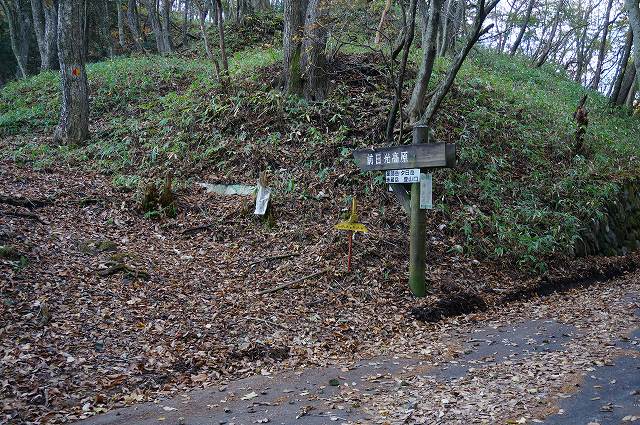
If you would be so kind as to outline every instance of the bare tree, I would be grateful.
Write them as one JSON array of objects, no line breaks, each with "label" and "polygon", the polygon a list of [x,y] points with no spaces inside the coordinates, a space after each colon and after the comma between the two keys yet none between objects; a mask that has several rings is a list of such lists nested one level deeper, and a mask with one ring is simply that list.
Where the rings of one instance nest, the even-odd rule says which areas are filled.
[{"label": "bare tree", "polygon": [[85,0],[60,0],[58,18],[58,31],[57,40],[61,80],[62,102],[59,123],[55,130],[54,139],[57,143],[72,144],[78,144],[83,142],[88,138],[89,108],[88,85],[85,64],[86,59],[84,43]]}]

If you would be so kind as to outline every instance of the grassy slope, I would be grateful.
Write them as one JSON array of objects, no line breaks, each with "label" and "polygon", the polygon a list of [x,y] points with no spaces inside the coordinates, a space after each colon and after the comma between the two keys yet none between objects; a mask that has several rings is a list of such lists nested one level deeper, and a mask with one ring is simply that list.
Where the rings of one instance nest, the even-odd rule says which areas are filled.
[{"label": "grassy slope", "polygon": [[[59,103],[57,75],[48,72],[8,86],[0,92],[0,157],[44,167],[63,161],[113,174],[114,185],[134,189],[142,178],[161,175],[161,170],[172,168],[185,180],[195,175],[232,183],[225,176],[240,170],[251,181],[259,169],[288,170],[278,174],[274,184],[281,192],[307,197],[320,187],[336,188],[347,204],[351,193],[362,191],[379,197],[384,191],[381,176],[360,175],[349,159],[349,148],[380,143],[390,95],[377,72],[361,73],[378,67],[366,57],[354,55],[340,59],[348,65],[335,83],[329,101],[313,105],[284,96],[267,81],[277,68],[263,69],[280,61],[279,48],[255,46],[233,54],[231,87],[223,88],[214,82],[212,65],[202,59],[151,56],[116,59],[88,66],[92,97],[92,139],[85,147],[51,146],[47,140],[56,121]],[[619,182],[637,176],[638,169],[640,120],[607,109],[606,100],[594,92],[589,98],[590,118],[586,157],[570,157],[574,127],[571,116],[584,89],[560,76],[552,68],[532,69],[519,60],[482,51],[474,54],[463,68],[437,122],[436,134],[440,139],[458,143],[460,159],[458,169],[436,173],[437,212],[431,215],[437,223],[446,223],[456,246],[451,249],[484,258],[505,259],[531,269],[544,270],[549,259],[569,252],[584,222],[596,216],[615,193]]]}]

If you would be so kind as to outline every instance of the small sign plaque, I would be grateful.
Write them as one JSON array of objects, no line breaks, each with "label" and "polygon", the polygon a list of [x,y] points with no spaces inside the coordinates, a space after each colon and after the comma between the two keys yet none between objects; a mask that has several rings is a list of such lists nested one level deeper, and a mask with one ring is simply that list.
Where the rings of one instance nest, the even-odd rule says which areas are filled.
[{"label": "small sign plaque", "polygon": [[432,173],[424,174],[420,174],[420,209],[433,209],[432,190]]},{"label": "small sign plaque", "polygon": [[419,167],[414,169],[388,170],[386,172],[386,183],[418,183],[420,180],[420,171]]}]

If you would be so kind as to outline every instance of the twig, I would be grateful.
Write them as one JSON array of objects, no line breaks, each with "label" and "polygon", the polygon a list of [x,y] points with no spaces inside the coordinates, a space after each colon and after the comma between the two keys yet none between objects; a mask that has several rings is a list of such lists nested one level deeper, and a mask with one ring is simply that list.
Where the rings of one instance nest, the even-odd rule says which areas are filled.
[{"label": "twig", "polygon": [[194,227],[183,230],[182,233],[183,235],[187,235],[196,233],[202,230],[205,230],[214,226],[218,224],[224,224],[229,218],[238,213],[238,211],[237,210],[233,210],[222,218],[222,219],[217,222],[213,223],[209,223],[207,224]]},{"label": "twig", "polygon": [[258,292],[257,295],[263,295],[279,291],[295,284],[311,278],[316,277],[328,272],[332,269],[326,267],[325,269],[289,282],[285,283],[269,289],[263,290]]},{"label": "twig", "polygon": [[285,253],[287,254],[283,254],[266,257],[262,259],[257,260],[249,264],[249,266],[251,266],[264,262],[268,261],[273,260],[288,258],[298,256],[301,254],[297,253]]}]

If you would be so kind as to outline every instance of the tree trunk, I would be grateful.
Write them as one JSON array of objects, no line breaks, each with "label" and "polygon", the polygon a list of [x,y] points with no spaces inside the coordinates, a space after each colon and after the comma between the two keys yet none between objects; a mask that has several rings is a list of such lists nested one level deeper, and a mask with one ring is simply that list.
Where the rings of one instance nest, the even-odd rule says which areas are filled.
[{"label": "tree trunk", "polygon": [[189,26],[191,10],[191,6],[192,0],[184,0],[183,3],[184,10],[183,12],[182,35],[182,45],[187,46],[189,42]]},{"label": "tree trunk", "polygon": [[376,45],[380,44],[384,24],[386,20],[387,15],[391,7],[392,1],[393,0],[386,0],[384,8],[382,12],[380,20],[377,28],[375,37],[374,42]]},{"label": "tree trunk", "polygon": [[284,16],[283,49],[284,87],[286,92],[290,94],[303,95],[302,67],[301,63],[302,49],[302,42],[304,35],[304,28],[305,16],[307,8],[308,0],[284,0]]},{"label": "tree trunk", "polygon": [[252,8],[254,12],[265,12],[270,10],[271,9],[271,5],[269,0],[252,0],[251,3]]},{"label": "tree trunk", "polygon": [[634,63],[630,62],[627,68],[624,73],[624,77],[621,84],[621,88],[616,99],[615,105],[620,106],[625,105],[627,99],[630,92],[634,86],[635,81],[637,72]]},{"label": "tree trunk", "polygon": [[228,76],[229,68],[225,42],[223,11],[221,0],[216,0],[217,8],[216,6],[217,21],[219,40],[219,45],[222,64],[225,76]]},{"label": "tree trunk", "polygon": [[564,7],[564,0],[560,0],[553,20],[551,32],[545,46],[542,50],[542,52],[535,64],[536,67],[541,67],[546,61],[553,48],[553,44],[555,39],[556,32],[560,22],[560,16],[562,11]]},{"label": "tree trunk", "polygon": [[640,8],[639,4],[637,0],[625,0],[625,8],[628,10],[630,26],[633,32],[633,44],[634,62],[636,69],[636,77],[640,82]]},{"label": "tree trunk", "polygon": [[610,14],[612,6],[613,0],[609,0],[607,4],[605,15],[605,19],[601,41],[599,51],[597,62],[593,80],[591,85],[591,89],[598,90],[600,83],[603,66],[606,50],[606,44],[608,36],[610,21]]},{"label": "tree trunk", "polygon": [[109,1],[104,0],[97,3],[97,9],[98,31],[100,39],[100,46],[103,51],[104,56],[113,57],[113,43],[111,37],[111,23],[109,11]]},{"label": "tree trunk", "polygon": [[55,142],[65,144],[79,144],[85,141],[88,137],[89,106],[87,77],[85,67],[84,28],[85,0],[60,0],[57,43],[58,47],[61,80],[62,102],[59,124],[55,130],[54,137]]},{"label": "tree trunk", "polygon": [[56,46],[57,28],[57,5],[55,1],[31,0],[31,5],[34,29],[39,50],[41,62],[41,70],[48,70],[53,68],[57,60],[57,50]]},{"label": "tree trunk", "polygon": [[19,78],[25,78],[29,73],[28,69],[29,49],[29,39],[31,34],[32,26],[30,5],[26,0],[0,0],[0,6],[8,19],[11,46],[18,66],[17,73]]},{"label": "tree trunk", "polygon": [[169,52],[169,50],[165,43],[165,38],[164,33],[159,17],[158,13],[156,0],[144,0],[145,5],[148,13],[148,18],[154,34],[158,53],[163,54]]},{"label": "tree trunk", "polygon": [[171,53],[173,50],[173,45],[171,37],[171,27],[170,14],[173,1],[171,0],[160,0],[161,8],[160,7],[161,22],[161,26],[163,42],[165,49],[165,53]]},{"label": "tree trunk", "polygon": [[124,16],[121,2],[120,0],[116,0],[117,15],[118,35],[118,39],[120,47],[124,49],[126,45],[126,42],[124,28]]},{"label": "tree trunk", "polygon": [[533,8],[535,4],[535,0],[530,0],[526,12],[525,17],[517,37],[512,46],[509,54],[514,57],[521,43],[528,26],[531,16]]},{"label": "tree trunk", "polygon": [[500,0],[493,0],[489,5],[485,6],[484,0],[480,0],[478,4],[478,10],[474,22],[473,30],[468,39],[464,47],[454,58],[442,82],[436,88],[426,108],[419,121],[420,124],[431,125],[433,119],[439,108],[441,103],[453,84],[456,76],[467,56],[470,51],[480,38],[490,30],[493,24],[483,28],[484,22],[487,16],[496,6]]},{"label": "tree trunk", "polygon": [[626,70],[627,70],[630,56],[633,43],[633,34],[631,30],[628,30],[626,36],[625,45],[622,57],[620,62],[616,80],[611,94],[609,102],[610,104],[619,105],[617,102],[618,97],[619,97]]},{"label": "tree trunk", "polygon": [[411,99],[408,106],[408,110],[411,124],[417,122],[424,111],[425,98],[433,70],[436,56],[436,41],[440,18],[440,12],[442,8],[443,0],[431,0],[428,13],[426,3],[421,2],[422,28],[422,44],[423,54],[421,63],[416,80]]},{"label": "tree trunk", "polygon": [[625,101],[625,106],[630,109],[633,110],[634,106],[634,103],[637,91],[637,82],[634,81],[628,93],[627,97]]},{"label": "tree trunk", "polygon": [[127,15],[128,21],[128,25],[132,34],[136,47],[140,51],[144,51],[143,40],[141,36],[139,18],[136,0],[128,0]]},{"label": "tree trunk", "polygon": [[328,0],[309,0],[306,14],[302,61],[302,67],[304,75],[303,92],[305,99],[313,101],[321,101],[325,99],[328,87],[326,51],[326,45],[328,37],[328,32],[325,20],[327,14]]}]

